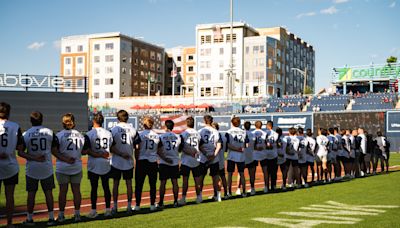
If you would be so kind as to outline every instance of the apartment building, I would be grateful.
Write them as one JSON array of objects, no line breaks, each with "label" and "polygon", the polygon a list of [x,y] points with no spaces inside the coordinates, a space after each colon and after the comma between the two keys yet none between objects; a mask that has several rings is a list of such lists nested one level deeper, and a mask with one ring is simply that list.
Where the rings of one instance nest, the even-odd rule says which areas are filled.
[{"label": "apartment building", "polygon": [[87,76],[88,80],[89,96],[89,100],[96,100],[100,101],[115,100],[126,97],[139,96],[147,96],[150,87],[150,95],[160,94],[164,94],[164,88],[165,52],[163,48],[136,38],[130,37],[117,32],[112,33],[107,33],[83,35],[63,37],[61,40],[61,74],[66,80],[70,80],[71,83],[67,84],[64,90],[73,90],[84,82],[79,81],[82,77]]}]

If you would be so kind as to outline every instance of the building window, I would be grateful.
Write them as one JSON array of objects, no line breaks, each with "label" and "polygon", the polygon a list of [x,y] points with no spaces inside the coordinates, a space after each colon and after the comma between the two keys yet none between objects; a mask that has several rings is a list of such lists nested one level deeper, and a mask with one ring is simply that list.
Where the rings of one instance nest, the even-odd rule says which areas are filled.
[{"label": "building window", "polygon": [[219,67],[224,67],[224,62],[225,61],[221,60],[219,62]]},{"label": "building window", "polygon": [[124,67],[121,69],[122,74],[126,74],[127,69]]},{"label": "building window", "polygon": [[156,52],[152,51],[150,53],[150,59],[155,60],[156,56],[155,58],[155,53]]},{"label": "building window", "polygon": [[246,46],[245,49],[245,53],[248,54],[249,54],[249,46]]},{"label": "building window", "polygon": [[125,63],[127,59],[128,58],[124,57],[121,59],[123,60],[121,61]]},{"label": "building window", "polygon": [[[226,37],[226,42],[230,42],[230,34],[227,34]],[[236,34],[234,33],[232,37],[233,37],[233,42],[236,42]]]},{"label": "building window", "polygon": [[178,73],[181,72],[181,67],[177,67],[177,71]]},{"label": "building window", "polygon": [[105,49],[108,50],[113,50],[114,46],[113,43],[106,43],[105,45]]},{"label": "building window", "polygon": [[66,76],[70,76],[71,74],[71,70],[69,69],[65,69],[64,75]]},{"label": "building window", "polygon": [[224,73],[220,73],[219,75],[219,79],[220,81],[224,80]]},{"label": "building window", "polygon": [[78,53],[79,52],[83,52],[83,46],[82,45],[78,45],[77,48]]},{"label": "building window", "polygon": [[157,61],[161,61],[161,53],[157,53]]},{"label": "building window", "polygon": [[82,74],[83,76],[83,69],[82,68],[78,68],[77,71],[77,75],[81,76]]},{"label": "building window", "polygon": [[114,60],[113,55],[106,55],[105,57],[105,61],[108,62],[113,62]]},{"label": "building window", "polygon": [[100,44],[94,44],[94,50],[96,51],[100,50]]},{"label": "building window", "polygon": [[105,98],[111,99],[112,97],[113,99],[113,92],[106,92],[105,94]]},{"label": "building window", "polygon": [[82,64],[83,62],[83,57],[78,57],[77,60],[77,64]]},{"label": "building window", "polygon": [[264,53],[264,45],[261,45],[259,48],[260,53]]},{"label": "building window", "polygon": [[94,79],[94,85],[97,86],[100,84],[100,80],[98,79]]},{"label": "building window", "polygon": [[249,72],[246,72],[245,75],[245,80],[249,80]]},{"label": "building window", "polygon": [[71,51],[71,46],[66,46],[65,48],[65,52],[68,53],[72,52]]},{"label": "building window", "polygon": [[178,62],[182,61],[181,60],[181,56],[178,56],[177,59]]},{"label": "building window", "polygon": [[204,42],[208,43],[211,43],[211,35],[206,35],[206,41]]},{"label": "building window", "polygon": [[93,94],[93,98],[95,99],[99,99],[99,94],[100,93],[96,92],[94,93]]},{"label": "building window", "polygon": [[94,56],[94,61],[95,63],[100,62],[100,56]]},{"label": "building window", "polygon": [[95,67],[94,70],[94,74],[99,74],[100,72],[100,68],[99,67]]},{"label": "building window", "polygon": [[204,49],[200,49],[200,55],[203,56],[210,56],[211,54],[211,48],[206,48]]},{"label": "building window", "polygon": [[189,66],[188,68],[188,72],[193,72],[194,69],[193,66]]},{"label": "building window", "polygon": [[194,60],[194,56],[193,55],[189,55],[188,58],[189,62],[190,61]]},{"label": "building window", "polygon": [[105,85],[113,85],[113,78],[106,78],[105,81]]},{"label": "building window", "polygon": [[220,48],[219,50],[219,54],[222,55],[224,54],[224,48]]},{"label": "building window", "polygon": [[65,63],[66,65],[70,65],[71,63],[71,58],[65,58]]},{"label": "building window", "polygon": [[113,73],[113,67],[111,66],[109,66],[105,68],[106,73],[108,74]]},{"label": "building window", "polygon": [[236,54],[236,47],[233,47],[232,50],[232,54]]}]

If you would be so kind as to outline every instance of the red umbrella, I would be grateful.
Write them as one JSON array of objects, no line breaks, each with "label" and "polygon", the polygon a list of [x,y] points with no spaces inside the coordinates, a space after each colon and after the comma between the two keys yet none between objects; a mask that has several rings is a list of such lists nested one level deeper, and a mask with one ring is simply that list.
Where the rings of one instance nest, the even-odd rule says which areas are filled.
[{"label": "red umbrella", "polygon": [[139,105],[135,105],[130,108],[132,109],[141,109],[141,106]]},{"label": "red umbrella", "polygon": [[210,106],[208,104],[204,103],[205,104],[198,105],[197,108],[209,108]]},{"label": "red umbrella", "polygon": [[186,109],[186,105],[182,104],[178,104],[180,105],[175,106],[175,108],[182,109]]},{"label": "red umbrella", "polygon": [[189,109],[193,109],[196,108],[196,105],[192,104],[185,106]]},{"label": "red umbrella", "polygon": [[173,105],[171,104],[166,104],[168,105],[163,105],[162,108],[167,109],[173,108]]},{"label": "red umbrella", "polygon": [[161,109],[163,107],[159,104],[157,104],[153,106],[153,109]]}]

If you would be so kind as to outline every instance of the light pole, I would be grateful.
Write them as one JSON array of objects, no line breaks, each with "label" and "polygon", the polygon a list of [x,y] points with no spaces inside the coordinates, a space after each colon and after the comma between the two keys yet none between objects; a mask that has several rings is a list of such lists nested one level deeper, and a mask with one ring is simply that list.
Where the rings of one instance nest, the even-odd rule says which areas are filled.
[{"label": "light pole", "polygon": [[303,75],[304,79],[304,83],[303,94],[305,93],[307,85],[306,82],[307,84],[307,68],[304,69],[304,71],[298,68],[291,68],[291,70],[296,71]]},{"label": "light pole", "polygon": [[148,71],[148,78],[147,76],[148,82],[148,86],[147,84],[148,88],[148,102],[149,104],[150,96],[150,85],[152,81],[153,83],[153,80],[151,78],[151,73],[152,72]]}]

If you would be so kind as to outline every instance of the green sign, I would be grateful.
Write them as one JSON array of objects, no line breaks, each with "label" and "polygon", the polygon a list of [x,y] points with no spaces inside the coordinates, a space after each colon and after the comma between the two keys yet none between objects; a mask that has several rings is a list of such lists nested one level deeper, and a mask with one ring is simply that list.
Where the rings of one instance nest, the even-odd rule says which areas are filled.
[{"label": "green sign", "polygon": [[337,81],[341,82],[348,81],[368,80],[385,79],[396,79],[400,77],[400,65],[399,65],[393,64],[395,65],[384,65],[378,66],[362,67],[358,67],[350,68],[352,67],[344,68],[335,68],[335,70],[338,74]]}]

